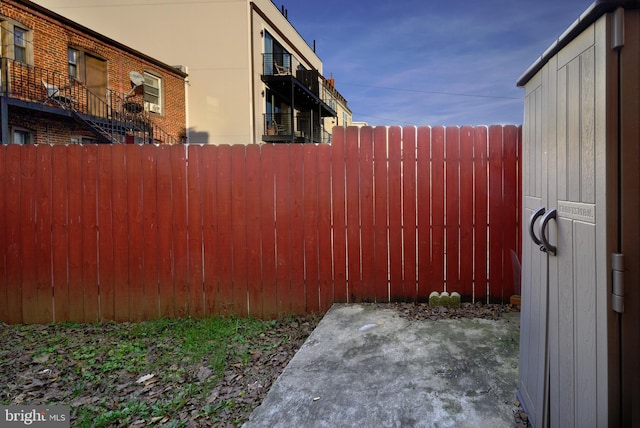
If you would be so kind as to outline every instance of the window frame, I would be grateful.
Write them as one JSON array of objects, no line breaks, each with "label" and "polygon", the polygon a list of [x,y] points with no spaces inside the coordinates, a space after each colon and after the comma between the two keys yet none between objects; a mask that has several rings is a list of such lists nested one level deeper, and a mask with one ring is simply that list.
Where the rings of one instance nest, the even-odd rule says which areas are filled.
[{"label": "window frame", "polygon": [[[8,18],[0,17],[1,47],[0,56],[4,57],[29,65],[33,65],[34,60],[33,55],[33,30],[16,21]],[[22,44],[16,44],[18,32],[22,34]],[[22,53],[17,55],[17,51]]]},{"label": "window frame", "polygon": [[[10,131],[10,144],[21,145],[25,145],[34,144],[34,135],[33,131],[25,128],[17,127],[12,127]],[[25,138],[23,142],[16,142],[16,135],[23,135]]]},{"label": "window frame", "polygon": [[14,60],[26,64],[28,60],[27,51],[27,35],[28,31],[18,26],[14,26],[13,33],[14,56]]},{"label": "window frame", "polygon": [[[81,51],[73,47],[69,46],[67,50],[68,73],[70,77],[76,80],[80,81],[80,62]],[[74,54],[74,61],[72,61],[71,56],[72,51]],[[72,66],[74,71],[72,74]]]},{"label": "window frame", "polygon": [[[145,111],[157,114],[164,114],[164,95],[163,78],[156,73],[144,70],[143,75],[145,79],[143,98]],[[153,80],[157,83],[157,87],[147,84],[147,79]],[[148,91],[148,87],[157,90],[157,94],[152,91]],[[157,98],[157,102],[152,102],[147,98]]]},{"label": "window frame", "polygon": [[83,135],[75,134],[70,136],[70,144],[75,145],[97,144],[98,140],[92,137],[90,137]]}]

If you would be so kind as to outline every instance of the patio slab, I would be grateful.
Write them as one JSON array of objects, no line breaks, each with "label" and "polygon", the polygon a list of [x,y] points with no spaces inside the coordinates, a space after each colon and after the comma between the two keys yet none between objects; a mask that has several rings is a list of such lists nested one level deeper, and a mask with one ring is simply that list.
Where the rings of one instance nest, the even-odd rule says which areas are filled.
[{"label": "patio slab", "polygon": [[504,313],[501,320],[468,319],[416,321],[403,318],[394,310],[377,308],[373,305],[335,304],[327,313],[272,387],[263,403],[253,413],[245,427],[514,427],[513,412],[518,370],[519,313]]}]

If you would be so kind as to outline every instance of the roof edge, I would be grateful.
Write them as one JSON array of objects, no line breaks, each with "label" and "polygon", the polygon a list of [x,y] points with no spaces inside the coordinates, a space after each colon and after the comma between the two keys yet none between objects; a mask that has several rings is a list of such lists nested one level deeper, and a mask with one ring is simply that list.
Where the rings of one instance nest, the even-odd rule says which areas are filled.
[{"label": "roof edge", "polygon": [[640,0],[597,0],[589,6],[585,12],[563,33],[559,37],[521,76],[517,81],[517,86],[522,87],[557,53],[568,44],[585,29],[603,15],[613,11],[620,7],[627,9],[636,9],[640,8]]}]

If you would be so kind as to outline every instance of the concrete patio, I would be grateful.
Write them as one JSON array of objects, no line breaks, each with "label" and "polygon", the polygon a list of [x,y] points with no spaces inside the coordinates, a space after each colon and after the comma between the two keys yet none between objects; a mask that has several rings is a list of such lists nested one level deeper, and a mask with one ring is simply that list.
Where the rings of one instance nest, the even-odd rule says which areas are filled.
[{"label": "concrete patio", "polygon": [[468,319],[414,321],[400,317],[397,311],[356,304],[336,304],[327,313],[272,387],[262,405],[254,411],[244,427],[514,427],[513,413],[518,366],[519,313],[505,313],[500,320]]}]

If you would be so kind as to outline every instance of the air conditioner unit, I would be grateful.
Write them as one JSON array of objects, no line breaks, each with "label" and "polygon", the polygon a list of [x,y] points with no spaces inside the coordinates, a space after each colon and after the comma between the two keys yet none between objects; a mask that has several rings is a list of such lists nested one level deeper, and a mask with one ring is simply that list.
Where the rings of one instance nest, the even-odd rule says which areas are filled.
[{"label": "air conditioner unit", "polygon": [[161,113],[161,106],[157,104],[151,104],[150,102],[149,106],[149,110],[150,112],[159,113],[157,114]]}]

